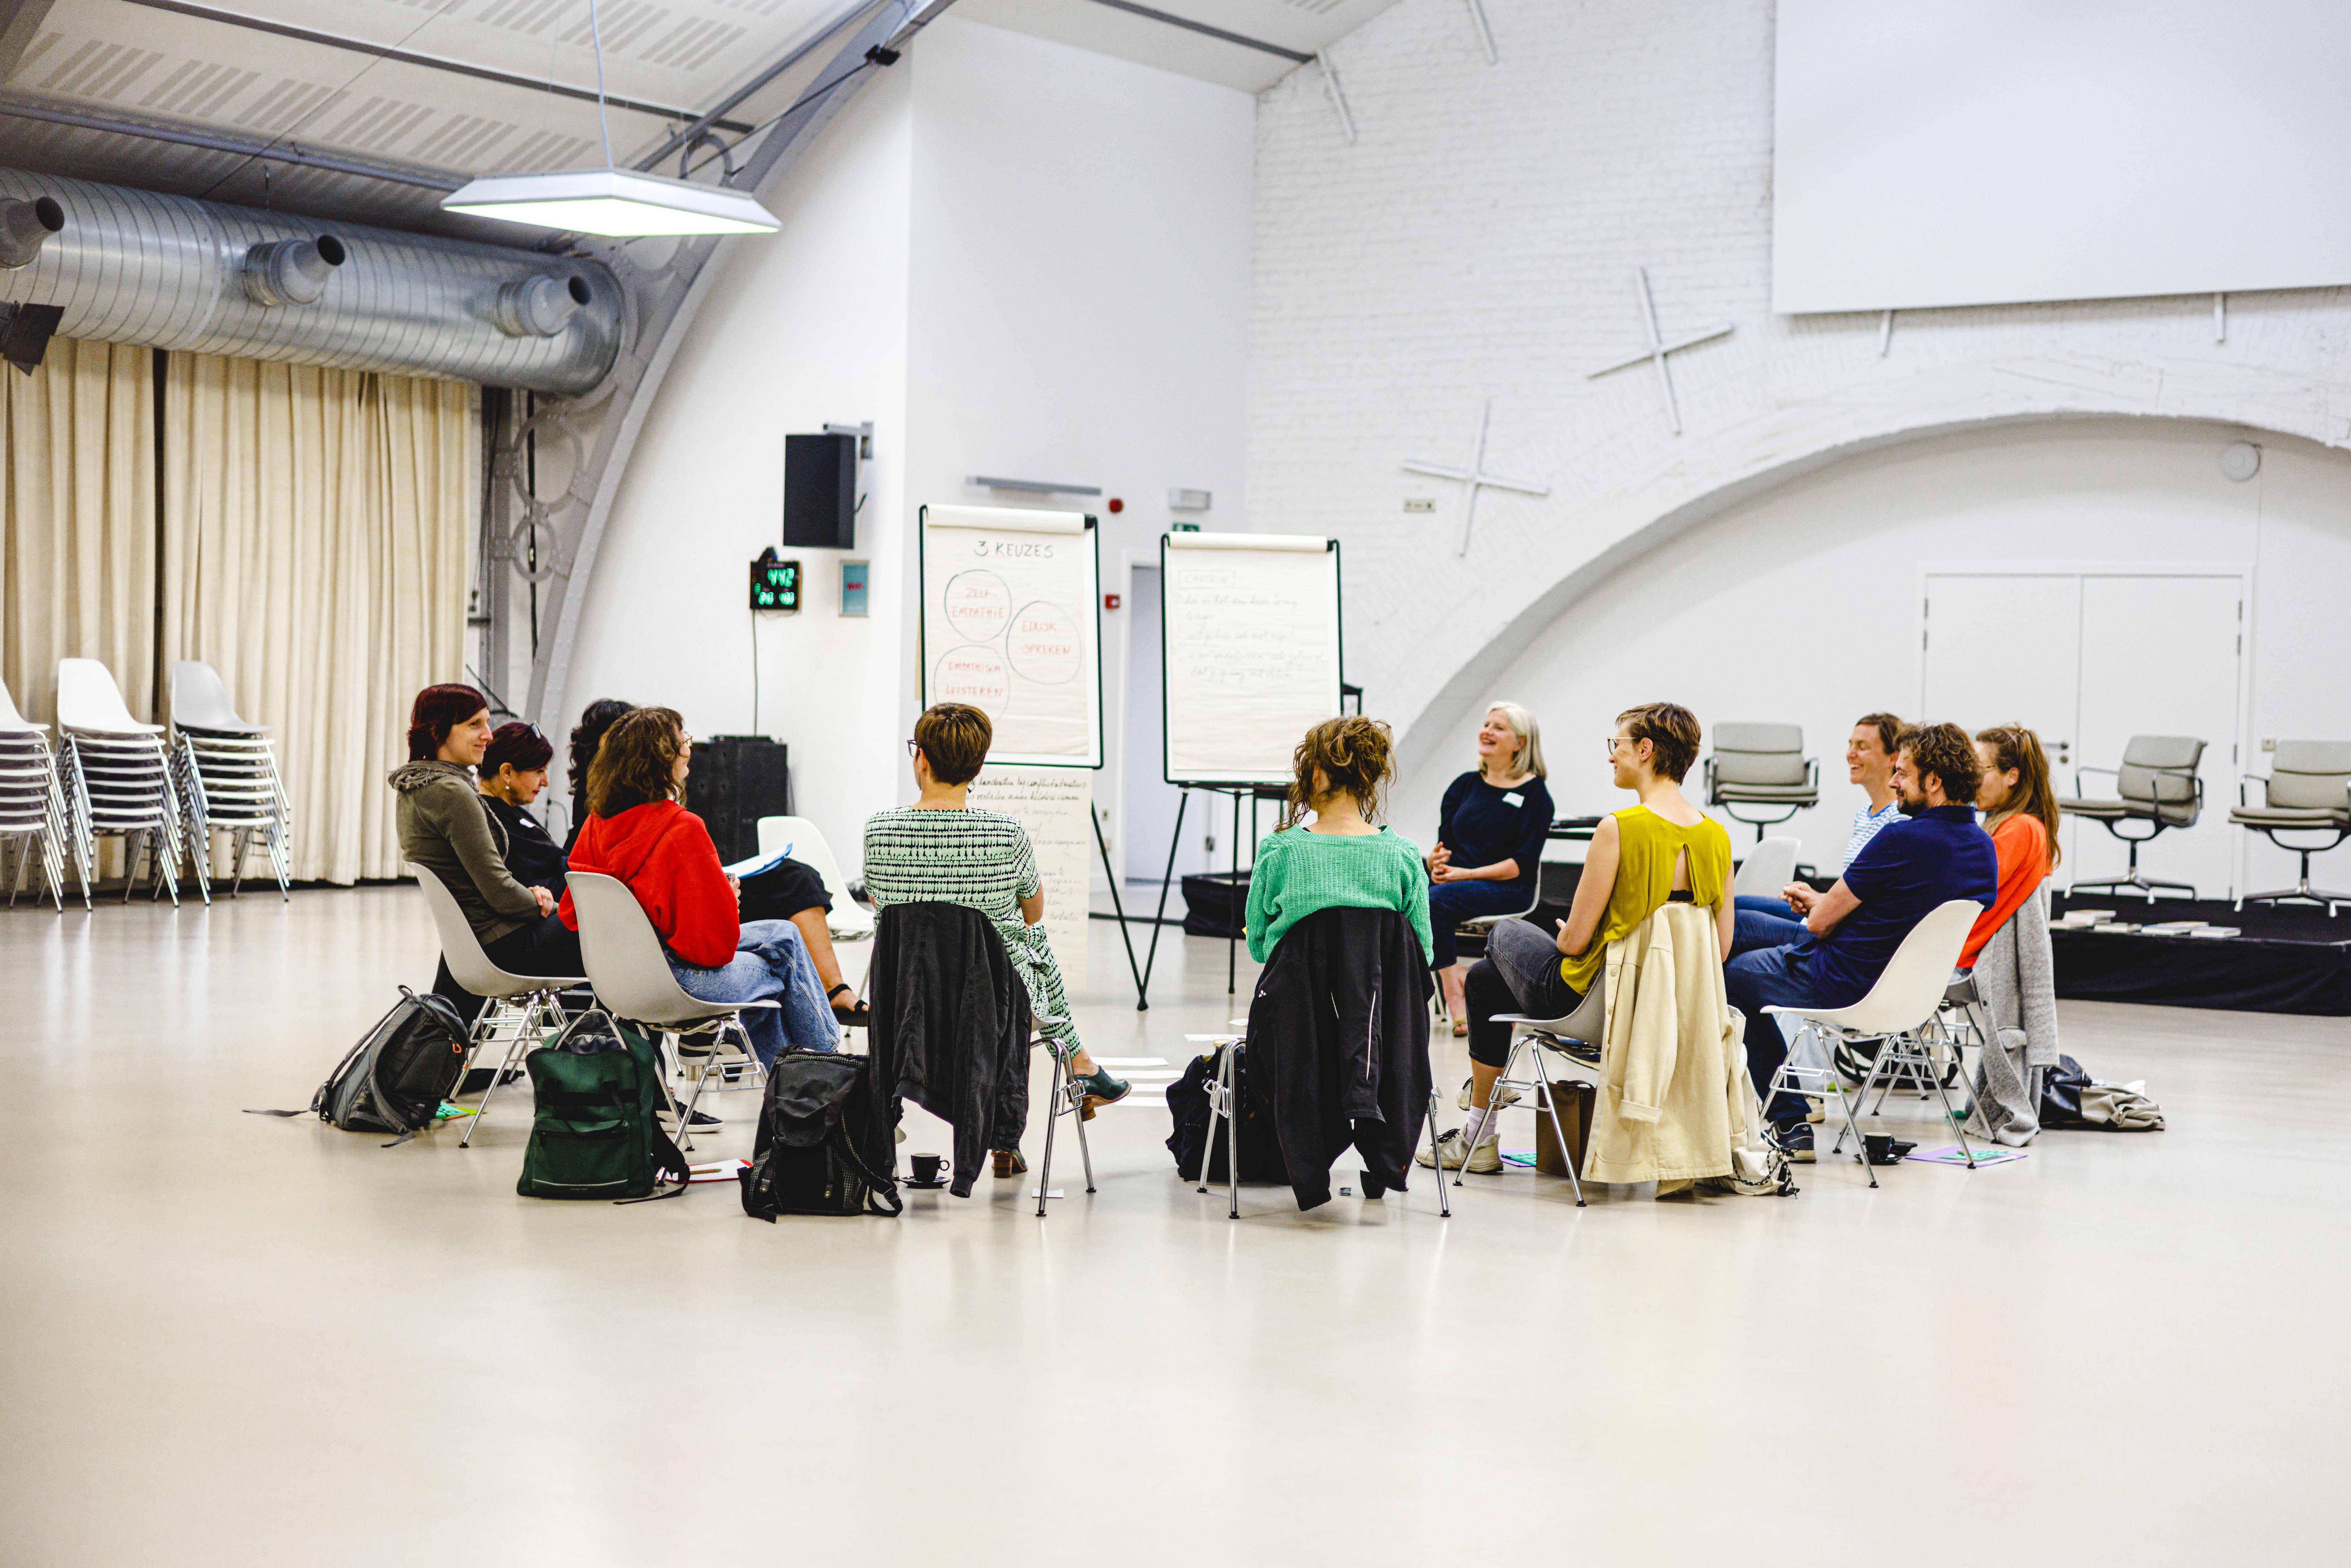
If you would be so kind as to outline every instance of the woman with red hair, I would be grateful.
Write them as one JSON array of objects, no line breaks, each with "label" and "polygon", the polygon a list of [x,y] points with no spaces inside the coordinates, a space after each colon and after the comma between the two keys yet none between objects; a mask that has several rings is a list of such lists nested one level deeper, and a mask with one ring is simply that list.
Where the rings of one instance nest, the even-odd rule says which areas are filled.
[{"label": "woman with red hair", "polygon": [[[506,972],[525,976],[577,976],[583,973],[578,937],[555,915],[557,894],[543,885],[526,885],[512,873],[507,859],[512,839],[478,790],[475,773],[494,738],[487,702],[473,686],[451,684],[426,687],[414,701],[408,735],[409,761],[388,776],[397,796],[396,819],[404,860],[438,878],[449,890],[489,959]],[[444,966],[436,991],[477,1011],[480,1002],[455,986]]]}]

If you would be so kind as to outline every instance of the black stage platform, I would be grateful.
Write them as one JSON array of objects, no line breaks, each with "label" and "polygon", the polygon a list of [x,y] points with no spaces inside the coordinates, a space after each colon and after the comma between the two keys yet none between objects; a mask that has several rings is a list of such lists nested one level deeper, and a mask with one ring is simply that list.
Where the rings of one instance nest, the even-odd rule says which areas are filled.
[{"label": "black stage platform", "polygon": [[2053,915],[2061,916],[2070,908],[2113,910],[2118,922],[2142,924],[2194,919],[2241,930],[2236,938],[2210,938],[2061,929],[2052,932],[2058,998],[2324,1016],[2351,1016],[2351,910],[2337,917],[2312,905],[2248,905],[2237,912],[2225,901],[2154,900],[2093,893],[2073,900],[2060,894],[2053,901]]}]

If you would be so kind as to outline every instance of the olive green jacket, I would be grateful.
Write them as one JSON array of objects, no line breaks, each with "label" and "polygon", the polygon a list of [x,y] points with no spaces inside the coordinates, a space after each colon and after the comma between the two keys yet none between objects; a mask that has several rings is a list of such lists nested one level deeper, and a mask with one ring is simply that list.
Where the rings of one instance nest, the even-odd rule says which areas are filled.
[{"label": "olive green jacket", "polygon": [[436,759],[407,762],[389,775],[388,781],[397,793],[396,823],[404,860],[438,876],[463,911],[477,940],[486,946],[542,919],[536,897],[507,871],[503,829],[483,804],[471,768]]}]

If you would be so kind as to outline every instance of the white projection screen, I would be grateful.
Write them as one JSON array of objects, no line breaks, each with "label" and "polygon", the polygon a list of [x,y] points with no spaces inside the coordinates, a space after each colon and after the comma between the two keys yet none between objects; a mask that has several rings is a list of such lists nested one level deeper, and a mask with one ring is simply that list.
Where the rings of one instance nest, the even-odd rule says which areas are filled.
[{"label": "white projection screen", "polygon": [[1097,536],[1093,517],[1080,513],[928,505],[920,512],[920,654],[923,703],[956,700],[987,712],[994,731],[991,763],[1098,768],[1102,763]]},{"label": "white projection screen", "polygon": [[1337,542],[1321,537],[1198,532],[1162,536],[1165,778],[1171,784],[1289,782],[1293,751],[1309,727],[1339,713],[1343,680],[1340,562]]},{"label": "white projection screen", "polygon": [[1792,314],[2230,292],[2351,284],[2351,203],[2343,199],[2345,159],[2351,156],[2351,4],[2330,0],[1779,0],[1777,23],[1772,308]]}]

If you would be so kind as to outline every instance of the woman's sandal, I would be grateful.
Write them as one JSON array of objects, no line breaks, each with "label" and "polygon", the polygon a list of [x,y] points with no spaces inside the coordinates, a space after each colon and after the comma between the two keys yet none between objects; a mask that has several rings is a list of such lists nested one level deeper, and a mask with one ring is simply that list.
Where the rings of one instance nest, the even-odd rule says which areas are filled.
[{"label": "woman's sandal", "polygon": [[[862,998],[852,1008],[844,1009],[837,1001],[831,1002],[832,1009],[844,1027],[865,1028],[870,1026],[870,1006]],[[829,1001],[846,992],[852,992],[852,988],[845,983],[831,988],[827,994]]]},{"label": "woman's sandal", "polygon": [[1029,1169],[1019,1150],[993,1150],[993,1175],[998,1177],[1008,1177],[1025,1173]]}]

